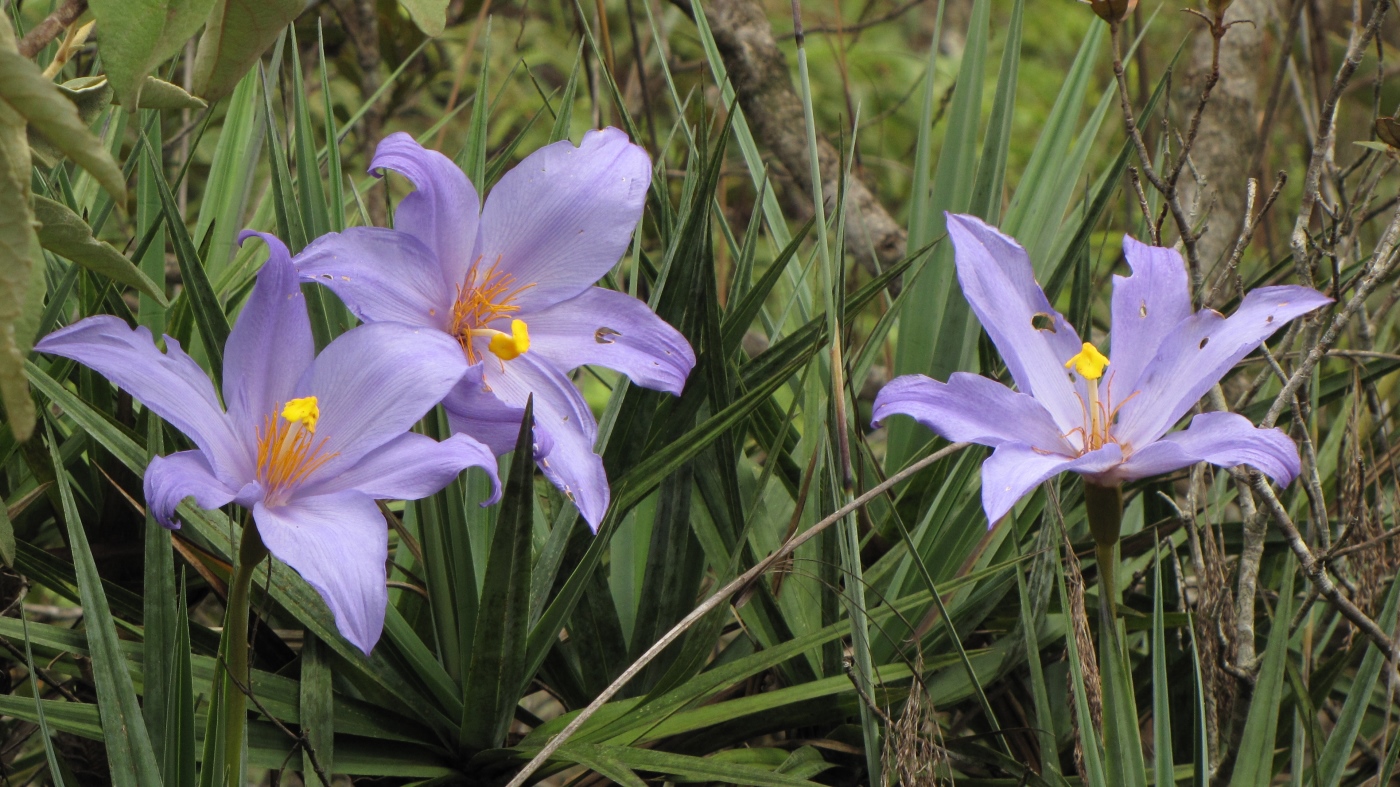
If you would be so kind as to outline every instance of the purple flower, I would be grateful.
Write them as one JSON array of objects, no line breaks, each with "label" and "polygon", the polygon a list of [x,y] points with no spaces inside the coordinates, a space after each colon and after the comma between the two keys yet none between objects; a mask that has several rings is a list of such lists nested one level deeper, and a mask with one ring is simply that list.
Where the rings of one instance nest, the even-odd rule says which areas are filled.
[{"label": "purple flower", "polygon": [[317,238],[295,260],[301,276],[331,288],[358,317],[367,322],[396,321],[433,329],[457,344],[471,369],[443,402],[453,429],[479,438],[499,455],[513,449],[527,396],[534,394],[535,454],[546,477],[565,493],[595,530],[606,512],[610,492],[601,459],[593,450],[598,425],[567,372],[589,363],[623,372],[637,385],[678,394],[696,360],[685,338],[636,298],[594,285],[624,254],[641,214],[652,171],[648,155],[615,128],[586,132],[578,148],[565,140],[535,151],[500,179],[483,206],[466,175],[442,154],[422,148],[408,134],[394,133],[380,143],[370,169],[402,172],[417,188],[397,206],[394,229],[359,227]]},{"label": "purple flower", "polygon": [[93,316],[50,334],[35,346],[40,351],[77,360],[101,373],[193,440],[198,448],[152,459],[145,474],[145,497],[154,515],[165,527],[176,528],[175,509],[187,496],[208,510],[234,502],[251,510],[258,534],[270,552],[297,571],[325,599],[343,636],[367,654],[381,635],[386,607],[387,524],[375,499],[418,499],[439,491],[466,467],[482,467],[499,489],[494,458],[486,447],[462,434],[440,442],[408,430],[458,382],[466,368],[458,345],[442,336],[405,325],[386,323],[356,328],[334,340],[316,357],[301,286],[285,246],[274,236],[259,234],[272,252],[224,347],[224,409],[207,374],[168,336],[164,355],[157,349],[147,328],[132,328],[112,315]]},{"label": "purple flower", "polygon": [[956,373],[944,384],[918,374],[896,378],[878,393],[874,408],[874,426],[896,412],[909,415],[948,440],[976,442],[996,449],[982,467],[982,504],[993,525],[1029,490],[1057,474],[1070,470],[1103,487],[1172,471],[1202,461],[1222,466],[1250,464],[1285,486],[1299,473],[1297,446],[1279,429],[1256,429],[1244,416],[1223,412],[1200,413],[1184,431],[1166,433],[1235,364],[1288,321],[1332,302],[1314,289],[1295,286],[1264,287],[1248,293],[1229,319],[1212,310],[1192,311],[1187,274],[1180,256],[1172,249],[1147,246],[1125,236],[1123,249],[1133,275],[1113,278],[1111,360],[1080,339],[1071,325],[1054,309],[1034,279],[1027,253],[1012,239],[974,217],[949,214],[947,226],[954,245],[959,282],[972,309],[999,350],[1019,391],[974,374]]}]

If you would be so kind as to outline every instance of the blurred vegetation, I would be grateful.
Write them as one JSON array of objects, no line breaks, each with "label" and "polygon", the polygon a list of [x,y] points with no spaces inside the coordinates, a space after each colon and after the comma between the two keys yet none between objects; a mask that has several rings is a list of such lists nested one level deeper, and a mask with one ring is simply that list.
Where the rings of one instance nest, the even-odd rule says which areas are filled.
[{"label": "blurred vegetation", "polygon": [[[1400,32],[1394,13],[1354,52],[1376,4],[1258,0],[1252,125],[1262,122],[1275,75],[1283,77],[1261,149],[1222,130],[1199,144],[1257,157],[1256,229],[1236,265],[1207,259],[1205,304],[1229,312],[1239,284],[1308,283],[1338,299],[1337,307],[1246,359],[1222,387],[1225,402],[1257,423],[1269,414],[1304,448],[1304,478],[1270,499],[1244,476],[1205,466],[1128,487],[1117,619],[1101,626],[1099,577],[1077,478],[1052,479],[992,530],[980,507],[980,448],[953,449],[911,423],[868,429],[873,394],[897,372],[1005,371],[954,286],[940,211],[975,211],[1021,239],[1054,303],[1087,335],[1102,339],[1122,234],[1152,237],[1128,170],[1144,167],[1125,139],[1106,24],[1072,0],[815,0],[801,5],[807,73],[799,70],[790,3],[761,2],[796,86],[809,85],[815,126],[910,238],[905,260],[880,274],[858,264],[843,244],[859,217],[831,209],[821,227],[798,179],[730,113],[700,0],[503,3],[371,0],[246,4],[221,2],[129,4],[151,21],[178,5],[190,29],[121,49],[118,18],[101,3],[56,31],[22,68],[15,48],[0,39],[0,149],[7,193],[0,194],[0,317],[16,348],[0,365],[8,418],[0,427],[0,771],[8,784],[213,785],[225,752],[219,730],[222,607],[242,513],[181,507],[185,528],[169,534],[145,515],[140,477],[150,456],[184,447],[186,439],[85,367],[29,352],[29,341],[88,314],[110,313],[176,338],[213,374],[217,329],[235,318],[265,252],[233,243],[242,227],[277,232],[295,251],[325,231],[388,222],[408,183],[365,173],[376,142],[401,129],[463,164],[481,192],[532,149],[604,125],[628,128],[657,166],[638,242],[603,285],[639,294],[692,341],[700,360],[683,397],[638,390],[607,369],[575,374],[598,416],[614,504],[597,537],[529,466],[502,458],[503,477],[527,510],[478,509],[480,482],[463,480],[424,502],[392,503],[390,614],[384,639],[368,660],[343,640],[317,594],[282,563],[256,578],[247,783],[391,784],[505,784],[692,609],[712,605],[527,778],[558,784],[693,782],[751,784],[1392,784],[1400,745],[1394,722],[1397,544],[1395,446],[1397,152],[1375,141],[1373,122],[1400,104],[1389,45]],[[1201,91],[1191,69],[1206,24],[1177,6],[1144,0],[1124,24],[1128,91],[1159,169],[1173,162]],[[251,71],[222,65],[197,86],[201,19],[252,8],[287,17],[249,39]],[[1316,157],[1323,106],[1349,53],[1360,65],[1339,96],[1329,156]],[[66,3],[12,0],[3,6],[19,40]],[[63,124],[14,97],[37,79],[65,85],[37,95],[74,103]],[[481,607],[504,587],[529,587],[528,611],[500,621]],[[521,672],[507,687],[483,679],[472,656],[490,651]],[[315,317],[322,342],[353,323],[328,293]],[[1189,204],[1196,221],[1239,227],[1208,195]],[[89,78],[104,74],[138,107],[121,108]],[[162,85],[120,76],[141,54]],[[856,508],[851,501],[919,462],[917,470]],[[809,542],[765,565],[790,537],[821,529]],[[528,539],[529,565],[499,561]],[[419,428],[441,436],[446,421],[434,413]],[[49,233],[15,219],[32,209]],[[1205,184],[1243,195],[1244,181]],[[1154,220],[1163,197],[1143,189]],[[53,240],[61,221],[81,238]]]}]

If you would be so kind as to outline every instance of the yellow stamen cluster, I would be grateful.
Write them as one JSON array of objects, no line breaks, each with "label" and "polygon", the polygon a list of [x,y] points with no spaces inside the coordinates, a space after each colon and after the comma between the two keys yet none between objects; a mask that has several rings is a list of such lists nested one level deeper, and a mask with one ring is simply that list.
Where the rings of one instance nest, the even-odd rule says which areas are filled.
[{"label": "yellow stamen cluster", "polygon": [[283,501],[289,492],[338,454],[322,452],[326,439],[316,442],[314,438],[315,424],[320,415],[317,401],[315,396],[289,401],[281,410],[281,417],[268,416],[257,434],[257,476],[264,489],[265,500],[274,505]]},{"label": "yellow stamen cluster", "polygon": [[1065,366],[1068,370],[1071,366],[1086,380],[1096,380],[1102,377],[1104,370],[1110,363],[1109,359],[1100,352],[1090,343],[1084,341],[1081,351],[1066,361]]},{"label": "yellow stamen cluster", "polygon": [[[495,263],[483,272],[480,269],[481,258],[471,265],[458,289],[457,299],[453,306],[450,332],[458,338],[469,363],[475,363],[480,359],[473,342],[479,336],[490,336],[489,349],[504,360],[511,360],[529,349],[529,341],[523,321],[512,320],[512,336],[488,327],[492,322],[515,313],[520,308],[513,303],[520,293],[534,285],[530,283],[517,286],[512,275],[498,271]],[[497,347],[507,350],[504,354]],[[498,339],[506,343],[498,344]]]}]

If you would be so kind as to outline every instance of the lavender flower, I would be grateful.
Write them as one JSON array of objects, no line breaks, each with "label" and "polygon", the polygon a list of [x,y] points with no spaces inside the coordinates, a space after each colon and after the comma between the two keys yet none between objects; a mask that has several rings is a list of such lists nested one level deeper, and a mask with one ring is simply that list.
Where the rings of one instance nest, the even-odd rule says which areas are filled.
[{"label": "lavender flower", "polygon": [[316,357],[304,300],[286,247],[275,237],[259,234],[272,252],[225,345],[223,407],[206,373],[168,336],[163,355],[144,326],[134,330],[115,316],[93,316],[50,334],[35,346],[40,351],[77,360],[101,373],[193,440],[198,448],[152,459],[145,475],[145,497],[155,517],[165,527],[178,528],[174,510],[187,496],[207,510],[233,502],[252,510],[255,529],[269,551],[298,572],[325,599],[343,636],[367,654],[381,635],[386,607],[387,523],[375,503],[378,498],[417,499],[437,492],[467,467],[482,467],[499,490],[495,459],[486,447],[462,434],[441,442],[407,431],[457,383],[467,368],[457,344],[439,335],[391,322],[357,328],[335,339]]},{"label": "lavender flower", "polygon": [[1251,464],[1283,486],[1291,482],[1301,467],[1296,446],[1280,429],[1256,429],[1245,417],[1225,412],[1200,413],[1184,431],[1166,433],[1237,362],[1288,321],[1328,304],[1332,300],[1307,287],[1275,286],[1252,290],[1229,319],[1212,310],[1192,311],[1186,269],[1175,250],[1147,246],[1125,236],[1124,251],[1133,275],[1114,278],[1110,357],[1105,357],[1080,337],[1037,286],[1027,254],[1015,241],[972,216],[948,215],[947,227],[954,246],[959,282],[972,309],[999,350],[1019,392],[981,376],[955,372],[945,384],[917,374],[896,378],[878,393],[873,411],[875,427],[892,414],[907,414],[948,440],[976,442],[996,449],[982,467],[982,497],[989,524],[995,524],[1023,496],[1040,483],[1064,471],[1080,473],[1089,483],[1106,487],[1179,469],[1202,460],[1220,466]]},{"label": "lavender flower", "polygon": [[471,368],[443,402],[454,430],[475,436],[501,455],[513,448],[527,396],[535,394],[535,454],[545,475],[572,501],[595,530],[607,509],[609,490],[601,459],[594,451],[596,420],[566,372],[589,363],[623,372],[637,385],[679,394],[696,358],[682,335],[651,312],[645,303],[620,292],[592,286],[625,252],[641,214],[652,171],[647,153],[615,128],[587,132],[578,148],[565,140],[535,151],[500,179],[483,206],[466,175],[442,154],[422,148],[408,134],[394,133],[381,142],[369,169],[403,173],[417,188],[397,206],[394,229],[359,227],[317,238],[295,261],[302,277],[328,286],[364,322],[397,321],[433,329],[456,343]]}]

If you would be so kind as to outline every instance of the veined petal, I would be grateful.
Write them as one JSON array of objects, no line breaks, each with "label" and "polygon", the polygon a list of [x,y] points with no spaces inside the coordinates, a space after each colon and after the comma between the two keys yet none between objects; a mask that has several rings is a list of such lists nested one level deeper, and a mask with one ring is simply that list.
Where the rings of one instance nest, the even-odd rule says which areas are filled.
[{"label": "veined petal", "polygon": [[1077,457],[1038,451],[1028,444],[1008,442],[999,445],[982,466],[982,500],[989,522],[989,527],[994,526],[1016,503],[1037,485],[1062,472],[1075,472],[1086,475],[1097,475],[1108,471],[1122,462],[1122,453],[1118,445],[1111,444]]},{"label": "veined petal", "polygon": [[294,387],[315,356],[315,348],[304,298],[287,249],[279,239],[270,234],[245,231],[239,235],[240,243],[255,235],[269,247],[269,257],[259,272],[252,292],[238,316],[226,344],[224,356],[224,394],[233,428],[240,434],[253,435],[266,418],[291,397]]},{"label": "veined petal", "polygon": [[367,655],[381,636],[387,603],[386,573],[387,547],[387,523],[371,498],[357,491],[344,491],[331,494],[295,497],[283,506],[269,507],[260,502],[254,506],[253,515],[262,541],[273,555],[292,568],[318,592],[332,612],[341,635]]},{"label": "veined petal", "polygon": [[1127,277],[1113,276],[1112,316],[1109,378],[1115,392],[1130,393],[1143,370],[1156,354],[1163,339],[1183,320],[1191,316],[1190,284],[1184,262],[1175,249],[1149,246],[1125,235],[1123,241],[1124,254],[1133,274]]},{"label": "veined petal", "polygon": [[308,489],[350,469],[365,455],[405,433],[451,390],[467,367],[459,344],[442,332],[385,322],[362,325],[335,339],[320,353],[298,387],[299,396],[316,395],[320,413],[315,435],[323,456],[336,455],[308,478],[305,485]]},{"label": "veined petal", "polygon": [[895,378],[882,388],[874,401],[872,426],[877,428],[892,414],[908,415],[946,439],[956,442],[968,441],[994,447],[1009,442],[1027,443],[1046,451],[1069,454],[1075,450],[1061,433],[1050,413],[1034,397],[1014,391],[995,381],[973,374],[958,372],[950,376],[948,383],[944,384],[923,375],[908,375]]},{"label": "veined petal", "polygon": [[489,448],[465,434],[455,434],[441,442],[420,434],[408,432],[401,435],[362,458],[356,465],[321,483],[318,487],[305,489],[302,494],[313,495],[353,489],[375,499],[416,500],[432,495],[444,488],[464,470],[470,467],[482,468],[493,484],[493,495],[481,505],[495,504],[500,498],[500,485],[495,458]]},{"label": "veined petal", "polygon": [[522,316],[528,325],[532,352],[550,361],[563,372],[585,365],[599,365],[624,373],[637,385],[679,395],[695,362],[694,352],[681,333],[654,314],[644,302],[623,293],[593,286],[577,296],[541,311]]},{"label": "veined petal", "polygon": [[[1114,434],[1120,442],[1133,446],[1146,445],[1162,435],[1242,358],[1290,320],[1330,303],[1331,299],[1310,288],[1294,286],[1277,286],[1256,289],[1248,293],[1235,313],[1227,319],[1213,310],[1203,310],[1182,321],[1162,342],[1156,355],[1144,370],[1134,390],[1138,393],[1122,405]],[[1115,389],[1115,399],[1122,402],[1129,392]]]},{"label": "veined petal", "polygon": [[[484,444],[497,456],[510,452],[515,446],[524,412],[522,407],[509,405],[499,399],[484,378],[487,362],[483,361],[470,367],[459,382],[442,402],[453,432],[465,434]],[[537,458],[546,455],[548,450],[541,450],[537,433],[535,451]],[[492,363],[493,372],[499,367]]]},{"label": "veined petal", "polygon": [[366,322],[391,321],[446,330],[450,322],[454,289],[445,282],[436,254],[418,238],[406,232],[374,227],[357,227],[320,237],[305,248],[294,260],[297,272],[304,280],[316,282],[332,290],[358,318]]},{"label": "veined petal", "polygon": [[[511,408],[522,408],[530,395],[534,395],[536,454],[542,471],[578,508],[587,522],[596,530],[606,512],[610,493],[601,458],[593,451],[597,427],[593,415],[572,381],[546,361],[534,358],[532,353],[526,353],[509,362],[495,365],[486,360],[485,383],[475,392],[490,394]],[[462,417],[480,417],[476,412],[456,412],[454,405],[472,401],[471,392],[454,392],[454,396],[443,403],[456,424],[464,423]],[[515,438],[512,434],[509,445],[514,446]],[[480,439],[487,440],[483,435],[474,433]],[[517,431],[520,416],[515,421]]]},{"label": "veined petal", "polygon": [[1073,327],[1051,305],[1034,278],[1033,270],[1026,252],[1015,241],[975,217],[947,214],[948,233],[954,244],[958,278],[967,301],[1002,356],[1019,390],[1036,398],[1048,410],[1063,433],[1084,425],[1084,381],[1073,382],[1063,364],[1082,350],[1082,343]]},{"label": "veined petal", "polygon": [[448,292],[463,281],[474,256],[481,210],[477,192],[465,174],[450,159],[439,152],[425,149],[405,132],[395,132],[380,142],[370,165],[371,174],[380,169],[393,170],[407,177],[416,189],[399,203],[394,216],[396,229],[406,232],[420,240],[436,256]]},{"label": "veined petal", "polygon": [[202,452],[195,450],[154,457],[147,467],[144,478],[144,492],[146,503],[151,513],[162,526],[171,529],[178,529],[180,524],[175,515],[175,510],[184,499],[192,496],[199,507],[210,510],[226,505],[234,499],[236,492],[217,478]]},{"label": "veined petal", "polygon": [[587,132],[577,148],[566,140],[542,147],[504,174],[488,196],[481,216],[479,253],[485,266],[497,265],[499,270],[514,277],[516,284],[533,284],[515,299],[522,312],[535,311],[581,294],[612,268],[625,251],[642,212],[651,175],[651,162],[645,150],[629,141],[625,133],[615,128]]},{"label": "veined petal", "polygon": [[174,339],[166,336],[167,352],[162,354],[154,345],[150,331],[144,327],[133,329],[117,317],[97,314],[49,334],[34,346],[36,350],[73,359],[97,371],[192,439],[205,455],[218,478],[230,487],[240,486],[253,477],[252,453],[236,436],[207,375],[180,347]]},{"label": "veined petal", "polygon": [[1167,473],[1202,461],[1223,467],[1246,464],[1256,468],[1282,486],[1287,486],[1300,471],[1300,459],[1297,446],[1282,430],[1275,428],[1259,429],[1241,415],[1223,412],[1206,412],[1195,416],[1187,429],[1169,434],[1157,441],[1134,451],[1114,472],[1123,482]]}]

